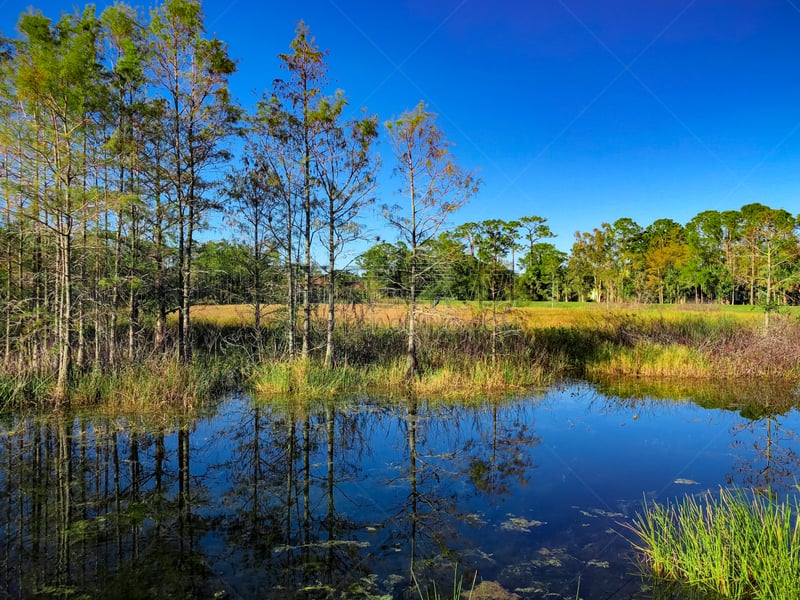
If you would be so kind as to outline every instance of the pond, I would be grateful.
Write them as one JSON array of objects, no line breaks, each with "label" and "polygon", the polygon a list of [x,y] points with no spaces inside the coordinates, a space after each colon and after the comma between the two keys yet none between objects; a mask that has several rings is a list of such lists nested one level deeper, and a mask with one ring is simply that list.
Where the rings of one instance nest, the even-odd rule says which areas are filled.
[{"label": "pond", "polygon": [[587,383],[573,383],[518,398],[460,404],[362,397],[328,403],[264,403],[239,394],[222,399],[208,414],[186,417],[163,415],[127,417],[80,413],[58,417],[5,416],[0,432],[0,597],[157,598],[418,598],[433,587],[448,595],[456,572],[468,590],[475,580],[508,592],[503,598],[654,598],[637,573],[627,527],[645,500],[663,501],[735,484],[793,494],[800,452],[798,411],[790,408],[778,413],[702,407],[692,401],[621,398]]}]

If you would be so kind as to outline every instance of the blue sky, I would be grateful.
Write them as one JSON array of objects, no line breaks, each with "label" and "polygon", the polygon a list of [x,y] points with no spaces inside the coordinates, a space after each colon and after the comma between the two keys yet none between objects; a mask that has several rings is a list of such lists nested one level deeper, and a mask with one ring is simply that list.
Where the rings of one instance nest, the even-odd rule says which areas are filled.
[{"label": "blue sky", "polygon": [[[735,209],[754,201],[800,213],[800,0],[404,0],[396,2],[325,0],[289,2],[205,0],[207,30],[226,42],[240,69],[231,82],[234,95],[247,106],[281,74],[277,54],[287,50],[297,20],[305,19],[321,48],[327,49],[331,84],[345,91],[355,112],[364,107],[385,121],[423,100],[435,111],[463,167],[478,170],[484,186],[453,222],[538,215],[546,217],[558,236],[554,243],[568,251],[576,230],[586,231],[621,217],[631,217],[644,227],[664,216],[684,224],[702,209]],[[55,19],[74,2],[0,0],[0,31],[12,34],[17,16],[31,4]],[[378,146],[384,163],[377,203],[397,202],[388,142]],[[393,239],[374,218],[375,232]]]}]

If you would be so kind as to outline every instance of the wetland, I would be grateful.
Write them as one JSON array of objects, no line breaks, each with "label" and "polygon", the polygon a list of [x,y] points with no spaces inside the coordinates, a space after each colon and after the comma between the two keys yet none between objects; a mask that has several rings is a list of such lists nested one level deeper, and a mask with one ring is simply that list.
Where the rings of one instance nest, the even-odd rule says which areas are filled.
[{"label": "wetland", "polygon": [[[740,387],[714,400],[694,386],[648,389],[618,382],[597,385],[575,380],[510,397],[447,402],[366,394],[316,401],[252,397],[245,393],[231,393],[204,407],[129,416],[84,408],[60,414],[8,413],[0,426],[0,577],[4,582],[0,596],[11,598],[405,598],[431,597],[433,586],[446,598],[457,572],[467,588],[494,590],[494,598],[673,598],[639,574],[629,525],[647,502],[666,502],[734,486],[761,490],[783,497],[794,494],[800,449],[796,434],[800,424],[791,391]],[[749,403],[754,394],[762,400],[757,410]]]}]

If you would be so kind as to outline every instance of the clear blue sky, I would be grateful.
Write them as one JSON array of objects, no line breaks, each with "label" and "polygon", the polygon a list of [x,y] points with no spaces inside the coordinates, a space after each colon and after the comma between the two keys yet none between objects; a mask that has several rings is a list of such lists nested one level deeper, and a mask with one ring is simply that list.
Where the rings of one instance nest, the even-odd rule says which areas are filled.
[{"label": "clear blue sky", "polygon": [[[585,231],[621,217],[631,217],[644,227],[664,216],[685,223],[702,209],[735,209],[754,201],[800,213],[800,0],[405,0],[394,2],[327,0],[289,2],[205,0],[207,30],[226,42],[240,69],[231,82],[235,96],[247,106],[281,74],[277,54],[287,50],[297,20],[305,19],[321,48],[328,50],[331,83],[346,92],[354,111],[364,107],[384,121],[424,100],[436,112],[462,166],[480,171],[484,188],[453,221],[538,215],[548,218],[561,249],[570,249],[575,230]],[[18,14],[31,4],[55,19],[76,2],[0,0],[0,31],[12,34]],[[379,147],[385,165],[378,202],[395,203],[389,147],[384,141]]]}]

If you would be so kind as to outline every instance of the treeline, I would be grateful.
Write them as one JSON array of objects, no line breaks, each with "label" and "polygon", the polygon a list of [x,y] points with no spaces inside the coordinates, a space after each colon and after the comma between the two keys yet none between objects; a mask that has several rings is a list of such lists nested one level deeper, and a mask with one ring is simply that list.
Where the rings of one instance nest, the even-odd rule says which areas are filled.
[{"label": "treeline", "polygon": [[[526,217],[512,221],[491,220],[460,225],[425,244],[423,260],[427,266],[423,295],[430,298],[451,298],[463,300],[538,300],[669,303],[682,302],[711,302],[773,306],[800,302],[800,243],[797,218],[786,211],[755,203],[737,210],[700,212],[684,226],[670,219],[659,219],[644,228],[628,217],[605,223],[589,232],[577,232],[570,254],[563,252],[546,239],[554,237],[543,217]],[[402,243],[392,244],[385,242],[374,245],[358,259],[368,288],[384,296],[405,295],[409,249]]]},{"label": "treeline", "polygon": [[[361,237],[360,213],[373,202],[378,159],[373,149],[379,130],[378,117],[349,109],[344,92],[328,90],[326,52],[319,49],[304,22],[298,23],[288,51],[276,57],[285,77],[274,80],[251,111],[244,111],[231,97],[227,86],[236,69],[224,42],[206,35],[200,0],[166,0],[146,15],[121,2],[97,15],[92,5],[54,21],[34,9],[19,17],[17,39],[3,39],[0,48],[0,335],[4,373],[56,373],[55,398],[67,400],[74,371],[114,369],[151,355],[177,356],[184,364],[192,360],[191,304],[221,294],[213,278],[223,273],[230,289],[239,286],[239,300],[254,305],[256,348],[260,342],[261,303],[275,300],[288,308],[277,320],[285,331],[284,357],[312,355],[312,304],[322,283],[328,307],[325,365],[333,364],[337,261],[346,245]],[[416,369],[413,321],[418,247],[437,235],[448,217],[478,188],[474,176],[456,165],[433,114],[422,104],[385,124],[406,206],[382,207],[387,221],[410,246],[408,283],[412,309],[409,330],[409,366]],[[231,243],[198,245],[197,235],[213,219],[225,219]],[[177,313],[177,328],[167,327],[167,316]],[[327,257],[320,269],[313,259]]]}]

